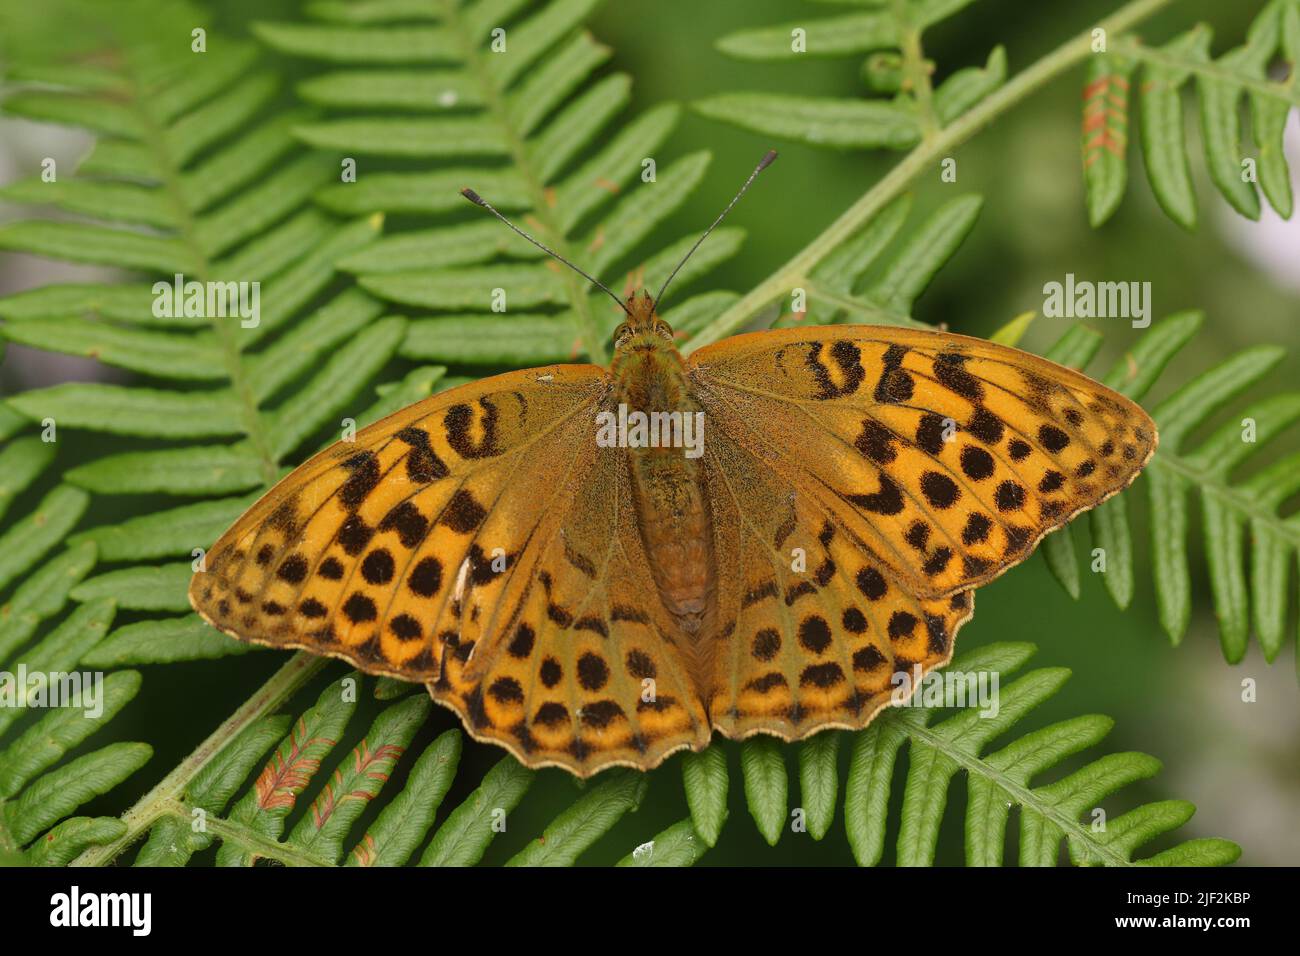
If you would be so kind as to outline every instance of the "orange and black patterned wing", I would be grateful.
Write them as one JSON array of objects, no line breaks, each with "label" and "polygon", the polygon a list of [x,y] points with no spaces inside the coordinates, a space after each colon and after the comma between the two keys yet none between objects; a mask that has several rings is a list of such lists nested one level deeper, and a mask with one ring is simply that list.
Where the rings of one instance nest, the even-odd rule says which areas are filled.
[{"label": "orange and black patterned wing", "polygon": [[612,764],[651,769],[677,749],[705,747],[710,735],[708,721],[685,662],[672,643],[673,625],[659,600],[645,553],[624,449],[597,447],[590,421],[572,435],[572,454],[585,478],[561,504],[546,506],[552,513],[507,561],[503,574],[468,576],[461,597],[461,638],[431,692],[463,715],[474,736],[502,743],[529,765],[558,765],[584,777]]},{"label": "orange and black patterned wing", "polygon": [[1137,404],[1081,374],[1019,350],[955,334],[869,326],[834,326],[751,333],[708,346],[691,355],[690,375],[694,396],[704,409],[714,437],[721,430],[810,499],[854,539],[885,576],[918,597],[939,598],[987,582],[1026,557],[1044,534],[1128,486],[1153,453],[1157,439],[1154,423]]},{"label": "orange and black patterned wing", "polygon": [[[617,480],[622,451],[595,448],[595,415],[610,386],[604,371],[594,366],[558,366],[497,376],[438,395],[398,412],[314,457],[280,482],[217,541],[190,587],[190,602],[208,622],[242,640],[340,657],[365,671],[427,683],[434,698],[458,711],[473,736],[503,744],[530,766],[560,764],[585,775],[611,763],[643,764],[681,746],[701,746],[707,735],[703,712],[657,622],[643,611],[645,560]],[[642,701],[644,674],[654,678],[655,692]]]},{"label": "orange and black patterned wing", "polygon": [[943,598],[919,598],[887,577],[888,572],[820,502],[767,466],[765,460],[729,433],[714,427],[706,439],[705,461],[717,552],[728,557],[719,563],[718,595],[721,630],[714,652],[711,684],[705,695],[712,725],[727,737],[742,738],[762,731],[792,741],[829,727],[857,729],[866,725],[882,708],[911,696],[909,691],[895,699],[900,673],[912,688],[920,676],[949,662],[958,628],[972,615],[973,593],[965,591]]},{"label": "orange and black patterned wing", "polygon": [[188,590],[192,606],[213,625],[242,640],[338,656],[368,672],[419,680],[437,678],[447,637],[460,626],[452,597],[461,565],[487,560],[478,543],[480,528],[491,512],[513,514],[515,535],[528,533],[530,512],[517,501],[519,492],[537,493],[567,467],[573,451],[563,446],[565,428],[591,411],[606,388],[602,371],[594,366],[564,366],[500,376],[438,394],[398,412],[319,453],[288,475],[243,515],[207,553],[206,570],[195,575]]}]

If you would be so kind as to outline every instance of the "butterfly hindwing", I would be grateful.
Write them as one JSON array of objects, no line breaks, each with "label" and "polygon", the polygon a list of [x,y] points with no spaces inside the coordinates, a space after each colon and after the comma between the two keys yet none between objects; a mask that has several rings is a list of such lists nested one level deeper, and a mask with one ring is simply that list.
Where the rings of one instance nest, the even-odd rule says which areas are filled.
[{"label": "butterfly hindwing", "polygon": [[[909,682],[950,660],[956,631],[971,615],[972,596],[968,591],[940,599],[918,598],[890,579],[853,536],[810,495],[803,493],[728,435],[714,430],[706,456],[715,536],[733,558],[719,568],[718,599],[723,628],[716,650],[708,694],[710,721],[722,734],[736,738],[763,731],[791,741],[827,727],[859,728],[892,701],[900,671]],[[766,503],[761,509],[748,506],[757,499]]]},{"label": "butterfly hindwing", "polygon": [[1076,372],[1018,350],[954,334],[868,326],[835,326],[751,333],[705,347],[692,355],[690,378],[712,429],[722,430],[750,448],[850,530],[891,576],[919,596],[939,597],[982,584],[1026,557],[1044,534],[1127,486],[1152,454],[1157,439],[1154,423],[1135,403]]},{"label": "butterfly hindwing", "polygon": [[431,688],[435,698],[459,711],[474,736],[502,743],[531,765],[558,765],[584,776],[610,764],[651,767],[679,748],[703,748],[711,733],[693,681],[667,635],[673,624],[660,605],[645,598],[655,592],[643,548],[623,450],[597,448],[588,432],[572,443],[582,464],[562,503],[550,502],[542,511],[547,515],[503,574],[469,581],[464,588],[461,637],[457,653],[448,655],[442,677]]}]

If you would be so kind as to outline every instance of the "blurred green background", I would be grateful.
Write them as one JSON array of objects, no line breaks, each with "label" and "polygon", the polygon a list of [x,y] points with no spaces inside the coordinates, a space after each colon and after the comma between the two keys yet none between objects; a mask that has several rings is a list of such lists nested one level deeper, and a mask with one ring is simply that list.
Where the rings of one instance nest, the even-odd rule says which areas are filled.
[{"label": "blurred green background", "polygon": [[[1202,224],[1192,235],[1165,218],[1150,194],[1136,149],[1130,148],[1130,188],[1118,213],[1099,231],[1086,224],[1079,153],[1081,71],[1075,70],[1037,93],[958,150],[958,182],[942,185],[937,168],[916,183],[914,217],[961,192],[984,195],[985,208],[971,238],[917,304],[916,317],[970,334],[987,335],[1020,312],[1042,309],[1042,285],[1072,272],[1080,278],[1152,282],[1155,317],[1193,306],[1207,312],[1206,328],[1169,369],[1165,382],[1181,383],[1234,350],[1264,342],[1286,346],[1291,354],[1266,383],[1276,393],[1300,373],[1300,223],[1270,216],[1250,224],[1227,209],[1205,177],[1194,111],[1187,115]],[[1070,601],[1038,557],[977,594],[977,617],[962,632],[957,650],[1004,639],[1038,643],[1037,665],[1069,666],[1075,675],[1059,695],[1018,725],[1018,733],[1076,714],[1100,712],[1117,720],[1107,748],[1151,752],[1166,763],[1162,775],[1125,791],[1112,813],[1149,799],[1190,799],[1199,813],[1176,837],[1219,835],[1242,844],[1244,864],[1300,863],[1300,707],[1293,644],[1268,668],[1256,648],[1235,668],[1223,662],[1194,527],[1196,618],[1183,646],[1174,648],[1158,626],[1148,574],[1139,571],[1139,595],[1127,613],[1117,611],[1098,580],[1085,573],[1081,600]],[[659,162],[706,147],[715,157],[704,186],[646,245],[652,248],[699,230],[720,210],[767,147],[777,146],[782,157],[736,210],[729,223],[750,233],[742,255],[710,276],[707,287],[746,291],[792,256],[886,172],[901,154],[836,152],[776,142],[688,113]],[[592,33],[616,50],[611,67],[635,76],[633,110],[742,89],[847,96],[862,93],[858,58],[763,64],[730,61],[712,48],[719,36],[744,28],[836,14],[838,7],[787,0],[609,0],[591,23]],[[165,681],[146,677],[146,691],[113,726],[122,737],[149,740],[158,750],[146,778],[175,764],[279,664],[277,654],[168,666]],[[981,65],[995,43],[1006,45],[1013,74],[1119,5],[1115,3],[984,0],[926,34],[926,55],[938,64],[937,80],[963,66]],[[732,818],[705,864],[851,863],[840,817],[822,844],[788,831],[775,849],[765,846],[746,814],[734,746],[732,750]],[[686,813],[677,757],[654,775],[647,799],[583,860],[607,863]],[[1216,56],[1239,42],[1261,3],[1178,2],[1139,30],[1150,41],[1164,41],[1203,18],[1214,27]],[[536,833],[574,794],[572,778],[549,769],[509,822],[513,832]],[[287,0],[231,0],[215,6],[214,29],[243,36],[250,20],[294,16]],[[502,752],[469,743],[447,808],[457,804]],[[33,151],[21,140],[33,127],[8,123],[2,127],[10,179],[31,172]],[[962,782],[951,795],[940,863],[961,862]],[[1108,340],[1095,368],[1104,368],[1142,333],[1120,320],[1100,321]],[[1072,320],[1038,318],[1021,345],[1041,350],[1067,330]],[[32,384],[11,355],[2,374],[7,390]],[[0,256],[0,292],[30,285]],[[416,745],[457,722],[439,709]],[[515,840],[494,843],[485,862],[500,862],[518,847]],[[1258,702],[1241,702],[1242,679],[1258,681]],[[1300,131],[1292,114],[1292,163],[1300,169]],[[110,506],[97,499],[90,523],[111,520]],[[300,699],[305,703],[342,665],[333,665]],[[896,791],[889,838],[898,832]],[[1142,570],[1149,550],[1143,538],[1137,556]],[[1144,506],[1132,508],[1144,535]],[[74,455],[94,457],[94,440]],[[1294,433],[1278,443],[1294,449]]]}]

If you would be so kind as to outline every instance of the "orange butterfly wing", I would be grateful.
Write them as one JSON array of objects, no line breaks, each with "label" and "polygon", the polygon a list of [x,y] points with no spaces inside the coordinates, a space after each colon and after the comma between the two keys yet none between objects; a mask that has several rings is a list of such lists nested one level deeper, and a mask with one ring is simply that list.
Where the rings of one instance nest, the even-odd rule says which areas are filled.
[{"label": "orange butterfly wing", "polygon": [[824,727],[861,727],[894,699],[892,681],[900,671],[912,679],[950,660],[957,630],[973,613],[973,589],[1025,558],[1044,534],[1129,485],[1155,448],[1156,426],[1140,407],[1078,373],[1014,349],[963,336],[880,327],[840,326],[751,333],[703,348],[690,357],[691,392],[707,415],[706,464],[718,554],[734,557],[721,563],[718,597],[722,633],[706,698],[712,723],[729,737],[764,732],[795,740]]},{"label": "orange butterfly wing", "polygon": [[919,595],[937,597],[983,584],[1025,558],[1044,534],[1128,486],[1156,449],[1155,424],[1137,404],[1077,372],[1019,350],[955,334],[867,325],[752,332],[707,347],[691,355],[691,382],[710,423],[756,453],[850,530],[891,576]]},{"label": "orange butterfly wing", "polygon": [[596,455],[594,417],[609,388],[607,374],[596,366],[556,366],[496,376],[431,397],[360,431],[353,442],[339,442],[292,472],[233,525],[212,548],[189,589],[191,604],[209,623],[242,640],[340,657],[366,672],[427,683],[434,698],[458,711],[472,735],[504,744],[529,765],[559,764],[584,775],[611,763],[655,763],[672,750],[708,741],[707,720],[672,647],[660,638],[658,615],[640,606],[653,588],[623,487],[622,455]]},{"label": "orange butterfly wing", "polygon": [[792,741],[827,727],[860,728],[892,701],[895,673],[904,671],[911,681],[950,660],[957,631],[973,612],[973,592],[964,591],[939,599],[918,597],[885,576],[880,565],[833,515],[732,437],[715,428],[706,441],[706,461],[711,509],[719,550],[730,557],[721,563],[717,590],[722,634],[713,656],[712,683],[705,691],[711,724],[726,736],[740,739],[761,731]]}]

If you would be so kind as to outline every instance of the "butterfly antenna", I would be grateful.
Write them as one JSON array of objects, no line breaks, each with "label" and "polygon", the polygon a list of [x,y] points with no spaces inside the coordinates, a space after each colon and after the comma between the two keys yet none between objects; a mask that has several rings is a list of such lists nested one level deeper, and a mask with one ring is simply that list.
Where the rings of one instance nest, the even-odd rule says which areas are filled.
[{"label": "butterfly antenna", "polygon": [[708,236],[721,222],[744,194],[760,173],[776,160],[778,153],[774,150],[769,150],[762,159],[733,198],[714,221],[696,242],[673,270],[664,283],[654,301],[654,311],[658,311],[658,305],[668,286],[686,262]]},{"label": "butterfly antenna", "polygon": [[611,297],[626,314],[631,314],[623,300],[606,286],[560,254],[539,241],[518,227],[473,190],[469,188],[464,188],[459,191],[466,199],[487,210],[520,236],[586,279]]}]

